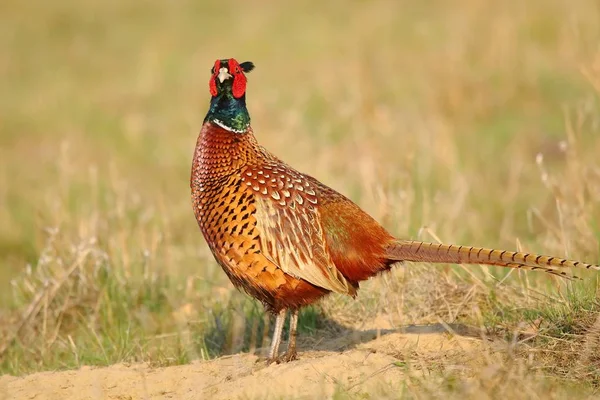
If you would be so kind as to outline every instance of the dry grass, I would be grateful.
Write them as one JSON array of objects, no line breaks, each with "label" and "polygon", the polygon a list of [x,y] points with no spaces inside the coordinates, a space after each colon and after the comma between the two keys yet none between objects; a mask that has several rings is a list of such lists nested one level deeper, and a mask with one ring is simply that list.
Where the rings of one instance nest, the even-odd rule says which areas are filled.
[{"label": "dry grass", "polygon": [[[249,77],[249,107],[259,141],[291,164],[350,196],[397,236],[533,251],[594,262],[599,260],[600,184],[598,98],[600,91],[600,9],[593,0],[506,2],[493,3],[476,0],[416,2],[302,2],[292,5],[266,2],[225,5],[221,2],[60,1],[5,2],[0,7],[0,139],[0,249],[1,305],[0,371],[13,374],[122,361],[147,361],[165,366],[261,346],[265,325],[260,306],[233,290],[203,242],[190,209],[188,178],[193,145],[208,102],[208,69],[217,56],[253,60],[258,67]],[[443,322],[483,327],[487,335],[508,338],[512,362],[491,358],[488,366],[499,373],[471,372],[469,391],[443,370],[407,380],[408,397],[433,398],[441,387],[457,396],[552,393],[556,399],[582,385],[588,389],[600,386],[598,350],[599,280],[595,274],[584,274],[585,283],[565,283],[544,275],[475,267],[409,265],[365,284],[357,301],[334,296],[304,313],[300,322],[305,335],[324,328],[321,317],[362,328],[383,317],[392,326]],[[535,384],[521,376],[549,376]]]}]

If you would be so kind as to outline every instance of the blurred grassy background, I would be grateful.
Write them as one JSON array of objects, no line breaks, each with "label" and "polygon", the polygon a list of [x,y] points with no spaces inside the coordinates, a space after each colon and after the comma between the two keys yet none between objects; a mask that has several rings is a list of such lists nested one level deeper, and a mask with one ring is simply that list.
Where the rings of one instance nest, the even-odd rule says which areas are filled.
[{"label": "blurred grassy background", "polygon": [[[433,240],[422,227],[447,242],[534,251],[595,262],[599,261],[600,173],[599,163],[600,3],[593,0],[543,0],[492,2],[479,0],[282,2],[115,1],[3,1],[0,6],[0,302],[6,328],[2,371],[20,374],[38,369],[109,363],[127,359],[174,363],[240,349],[222,334],[238,324],[251,337],[262,324],[260,307],[235,291],[207,249],[191,212],[188,181],[192,151],[207,107],[209,70],[216,57],[253,61],[257,67],[249,76],[248,103],[258,141],[290,164],[350,196],[398,236]],[[401,323],[425,322],[434,311],[421,305],[418,312],[408,308],[406,297],[398,309],[380,298],[397,287],[401,272],[368,284],[356,304],[384,313],[395,313]],[[436,267],[410,266],[410,270],[461,286],[477,278],[494,285],[507,272],[473,267],[475,278]],[[505,284],[555,294],[556,281],[540,274],[514,275]],[[318,329],[315,312],[333,317],[350,303],[334,296],[324,307],[304,313],[304,330]],[[597,279],[589,279],[586,298],[595,305]],[[425,296],[423,287],[416,285],[401,296]],[[514,297],[515,306],[530,296],[522,293]],[[510,309],[512,296],[499,297]]]}]

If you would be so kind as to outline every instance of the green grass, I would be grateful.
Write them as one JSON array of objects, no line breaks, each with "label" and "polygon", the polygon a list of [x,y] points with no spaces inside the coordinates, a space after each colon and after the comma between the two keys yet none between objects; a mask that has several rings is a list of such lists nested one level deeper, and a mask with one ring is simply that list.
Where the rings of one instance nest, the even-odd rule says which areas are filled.
[{"label": "green grass", "polygon": [[[598,68],[599,10],[594,0],[491,3],[472,0],[415,3],[375,1],[227,4],[216,2],[39,1],[0,4],[0,180],[0,349],[0,373],[18,374],[136,360],[168,366],[264,346],[265,321],[259,304],[234,290],[206,247],[191,212],[188,178],[193,147],[208,103],[207,83],[213,59],[231,56],[254,61],[258,68],[249,75],[249,108],[258,140],[286,161],[350,196],[397,236],[432,240],[431,233],[448,242],[532,251],[598,262],[600,209]],[[594,273],[582,273],[587,282],[560,283],[542,274],[515,272],[500,284],[506,270],[471,267],[472,276],[458,267],[409,266],[402,281],[395,274],[365,284],[357,302],[335,296],[301,314],[302,334],[317,336],[329,319],[357,324],[383,312],[400,324],[446,321],[485,326],[493,334],[511,337],[525,322],[542,319],[539,336],[524,347],[557,350],[536,360],[536,366],[557,379],[572,379],[597,388],[598,373],[574,373],[598,315],[598,279]],[[589,355],[582,367],[593,369],[599,361]],[[454,391],[455,383],[451,377],[440,384]]]}]

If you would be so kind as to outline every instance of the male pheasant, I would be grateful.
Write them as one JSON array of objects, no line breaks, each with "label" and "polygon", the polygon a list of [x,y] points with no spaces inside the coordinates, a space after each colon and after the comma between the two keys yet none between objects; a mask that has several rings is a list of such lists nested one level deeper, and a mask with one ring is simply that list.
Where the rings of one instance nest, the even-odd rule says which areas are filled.
[{"label": "male pheasant", "polygon": [[[403,261],[446,263],[483,264],[543,271],[556,275],[568,277],[563,268],[573,267],[599,270],[598,266],[552,257],[506,251],[396,239],[377,222],[346,197],[313,178],[294,169],[259,145],[253,133],[246,104],[247,73],[255,67],[252,62],[238,63],[234,58],[215,61],[209,83],[211,102],[197,141],[192,165],[190,186],[194,212],[200,228],[214,256],[234,285],[262,302],[267,310],[277,315],[268,362],[296,359],[296,332],[299,309],[332,292],[355,296],[359,283]],[[277,356],[287,309],[291,311],[288,349],[282,359]]]}]

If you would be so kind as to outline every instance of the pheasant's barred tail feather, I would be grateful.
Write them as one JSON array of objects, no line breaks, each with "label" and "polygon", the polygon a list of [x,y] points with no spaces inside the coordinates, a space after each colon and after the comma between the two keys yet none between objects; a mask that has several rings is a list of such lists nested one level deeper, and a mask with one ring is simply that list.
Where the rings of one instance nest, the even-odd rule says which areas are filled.
[{"label": "pheasant's barred tail feather", "polygon": [[387,255],[391,260],[422,262],[467,264],[480,264],[500,266],[512,268],[532,270],[539,270],[568,279],[579,278],[566,272],[565,269],[571,268],[600,270],[600,266],[548,256],[518,252],[480,248],[476,247],[441,244],[413,241],[400,240],[393,243],[387,250]]}]

